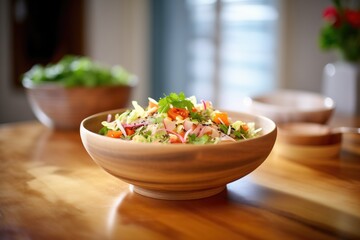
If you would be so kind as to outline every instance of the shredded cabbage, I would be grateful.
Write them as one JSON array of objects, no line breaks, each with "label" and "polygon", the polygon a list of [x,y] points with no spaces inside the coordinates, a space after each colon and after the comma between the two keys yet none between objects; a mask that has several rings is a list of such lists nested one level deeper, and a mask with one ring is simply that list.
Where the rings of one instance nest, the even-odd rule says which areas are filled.
[{"label": "shredded cabbage", "polygon": [[[254,122],[244,122],[240,120],[232,122],[226,113],[214,109],[211,102],[202,100],[199,104],[194,96],[186,98],[184,94],[171,93],[170,95],[160,99],[159,102],[149,97],[149,106],[145,108],[141,107],[136,101],[132,102],[133,108],[126,111],[120,114],[116,114],[113,121],[102,121],[102,128],[99,133],[103,135],[111,137],[120,135],[120,138],[129,141],[151,143],[165,143],[216,144],[221,142],[236,141],[257,137],[261,131],[261,127],[257,129]],[[111,134],[111,131],[118,131],[122,134]]]}]

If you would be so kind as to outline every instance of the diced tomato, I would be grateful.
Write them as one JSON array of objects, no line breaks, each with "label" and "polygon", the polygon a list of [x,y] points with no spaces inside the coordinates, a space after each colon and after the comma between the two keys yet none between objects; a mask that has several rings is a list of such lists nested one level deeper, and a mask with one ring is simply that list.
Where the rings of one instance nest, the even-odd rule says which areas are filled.
[{"label": "diced tomato", "polygon": [[135,132],[136,131],[132,128],[130,127],[126,127],[128,128],[125,128],[126,134],[129,136],[133,135]]},{"label": "diced tomato", "polygon": [[222,123],[228,126],[230,125],[228,115],[226,112],[216,112],[214,116],[213,121],[218,124]]},{"label": "diced tomato", "polygon": [[177,116],[181,116],[184,119],[188,117],[189,115],[189,111],[185,109],[181,108],[177,108],[173,107],[175,108],[170,108],[167,113],[169,117],[173,120],[175,120]]},{"label": "diced tomato", "polygon": [[114,138],[120,138],[122,136],[122,132],[120,131],[108,130],[107,134],[106,135],[106,136]]}]

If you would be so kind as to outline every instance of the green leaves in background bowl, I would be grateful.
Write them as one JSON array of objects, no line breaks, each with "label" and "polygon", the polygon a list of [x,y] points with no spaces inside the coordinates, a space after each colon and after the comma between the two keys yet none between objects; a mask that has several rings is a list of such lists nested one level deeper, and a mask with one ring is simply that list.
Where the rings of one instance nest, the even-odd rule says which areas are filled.
[{"label": "green leaves in background bowl", "polygon": [[57,63],[53,64],[49,64],[45,66],[39,65],[35,65],[27,72],[23,76],[22,81],[32,81],[35,85],[52,82],[61,84],[66,87],[74,87],[79,86],[92,87],[103,86],[126,85],[130,84],[133,79],[133,75],[132,75],[120,66],[114,66],[111,68],[107,68],[96,63],[86,57],[80,56],[66,55]]}]

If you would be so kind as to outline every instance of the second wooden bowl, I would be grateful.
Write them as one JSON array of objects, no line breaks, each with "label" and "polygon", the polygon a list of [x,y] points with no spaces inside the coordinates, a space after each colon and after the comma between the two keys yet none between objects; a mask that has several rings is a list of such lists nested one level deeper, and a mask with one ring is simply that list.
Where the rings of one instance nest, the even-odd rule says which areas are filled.
[{"label": "second wooden bowl", "polygon": [[67,88],[55,83],[36,85],[28,83],[24,85],[30,105],[37,119],[47,127],[57,129],[69,129],[71,130],[78,129],[82,120],[88,116],[100,112],[117,108],[127,107],[134,86],[130,85],[118,86],[88,87],[79,87]]},{"label": "second wooden bowl", "polygon": [[299,122],[301,123],[286,123],[278,125],[278,136],[276,146],[276,152],[279,154],[288,158],[301,160],[312,159],[317,159],[334,158],[338,156],[341,149],[342,133],[338,131],[333,131],[329,126],[321,124]]}]

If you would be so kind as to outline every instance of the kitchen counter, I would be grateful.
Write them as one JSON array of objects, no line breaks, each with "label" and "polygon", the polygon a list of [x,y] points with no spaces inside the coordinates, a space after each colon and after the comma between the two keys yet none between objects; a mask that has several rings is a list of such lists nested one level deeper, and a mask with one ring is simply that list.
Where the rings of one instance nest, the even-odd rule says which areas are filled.
[{"label": "kitchen counter", "polygon": [[[360,142],[357,135],[344,138],[341,154],[335,159],[290,159],[282,157],[276,153],[276,145],[267,160],[255,171],[243,178],[228,185],[226,190],[215,196],[203,199],[187,201],[170,201],[151,199],[133,192],[131,186],[107,173],[93,162],[81,143],[79,131],[55,131],[47,128],[35,121],[0,125],[0,239],[177,239],[360,239]],[[344,124],[358,124],[358,122],[347,119]]]}]

